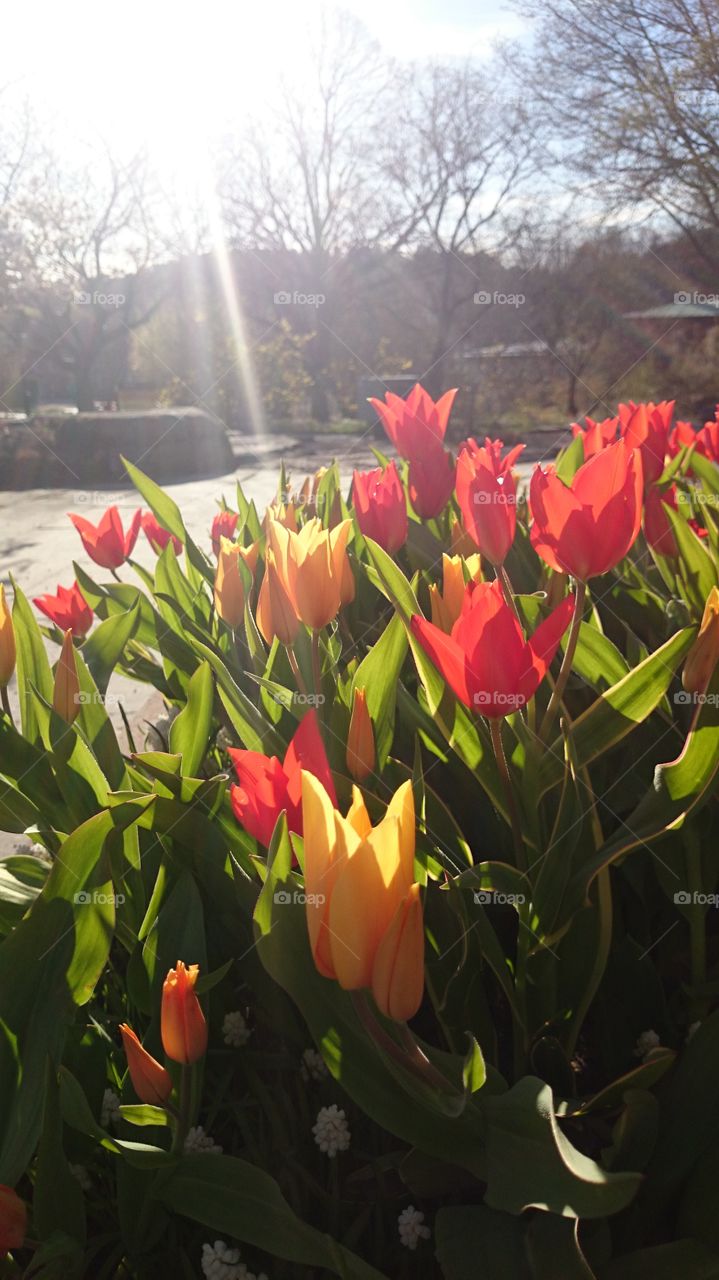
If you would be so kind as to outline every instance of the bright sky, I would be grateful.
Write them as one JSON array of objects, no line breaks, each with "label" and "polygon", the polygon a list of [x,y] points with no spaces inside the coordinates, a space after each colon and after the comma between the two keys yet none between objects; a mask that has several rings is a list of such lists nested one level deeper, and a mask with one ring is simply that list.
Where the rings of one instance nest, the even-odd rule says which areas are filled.
[{"label": "bright sky", "polygon": [[[80,140],[91,142],[101,136],[113,152],[131,154],[145,141],[158,168],[181,172],[193,155],[205,154],[211,138],[231,127],[240,114],[269,99],[282,69],[299,70],[308,26],[320,11],[321,0],[211,0],[183,4],[181,0],[124,0],[121,5],[76,0],[71,6],[31,2],[12,6],[4,18],[4,48],[13,52],[5,62],[4,83],[12,97],[28,98],[57,148],[72,151]],[[522,24],[502,0],[344,0],[388,54],[398,58],[433,56],[483,57],[497,36],[522,36]],[[337,6],[337,0],[326,0],[326,7]]]}]

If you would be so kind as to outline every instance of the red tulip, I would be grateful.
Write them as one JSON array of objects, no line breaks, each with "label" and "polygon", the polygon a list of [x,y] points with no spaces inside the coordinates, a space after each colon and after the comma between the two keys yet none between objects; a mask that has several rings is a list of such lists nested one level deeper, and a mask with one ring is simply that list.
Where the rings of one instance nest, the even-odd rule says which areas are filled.
[{"label": "red tulip", "polygon": [[353,504],[359,527],[362,533],[376,542],[391,555],[406,542],[408,531],[408,521],[405,494],[395,463],[391,462],[384,471],[380,468],[364,472],[353,471]]},{"label": "red tulip", "polygon": [[18,1249],[22,1246],[25,1239],[27,1224],[27,1210],[24,1203],[12,1188],[4,1184],[0,1184],[0,1259],[10,1250]]},{"label": "red tulip", "polygon": [[228,510],[221,510],[213,518],[211,529],[212,548],[215,556],[219,556],[221,536],[232,540],[236,532],[239,519],[238,513]]},{"label": "red tulip", "polygon": [[140,509],[136,509],[126,534],[124,531],[121,518],[116,506],[111,506],[105,512],[97,526],[80,515],[69,513],[69,517],[79,534],[86,552],[94,562],[106,569],[116,569],[128,559],[135,545],[139,530],[142,514]]},{"label": "red tulip", "polygon": [[33,600],[34,604],[63,632],[70,630],[75,638],[83,638],[91,626],[93,619],[93,612],[82,595],[76,580],[70,589],[58,586],[56,596],[46,594]]},{"label": "red tulip", "polygon": [[567,596],[537,628],[527,642],[514,612],[505,601],[500,583],[496,580],[490,583],[471,583],[467,585],[462,612],[449,635],[422,617],[415,615],[411,620],[412,631],[456,695],[466,706],[489,718],[500,718],[515,712],[531,699],[549,667],[572,616],[574,596]]},{"label": "red tulip", "polygon": [[552,467],[535,469],[530,486],[529,504],[532,516],[531,541],[538,554],[554,571],[571,574],[580,581],[604,574],[617,565],[633,544],[639,532],[642,512],[642,464],[640,452],[622,439],[606,447],[578,469],[570,485],[563,484]]},{"label": "red tulip", "polygon": [[669,445],[669,439],[675,402],[664,402],[657,405],[651,402],[636,405],[632,402],[618,405],[622,435],[629,445],[640,450],[642,459],[644,483],[647,487],[657,481],[663,472]]},{"label": "red tulip", "polygon": [[456,495],[463,517],[464,527],[471,536],[482,554],[495,566],[503,563],[514,539],[516,524],[516,484],[511,468],[525,445],[515,446],[503,460],[501,456],[502,441],[487,438],[483,447],[478,446],[475,440],[469,439],[461,449],[457,464]]},{"label": "red tulip", "polygon": [[678,546],[666,510],[668,506],[677,511],[676,487],[673,485],[663,491],[657,486],[651,486],[645,496],[643,527],[647,543],[657,554],[674,559],[678,554]]},{"label": "red tulip", "polygon": [[436,517],[444,510],[454,489],[455,484],[456,470],[450,454],[440,445],[435,444],[410,459],[409,466],[409,497],[415,512],[423,519],[430,519]]},{"label": "red tulip", "polygon": [[199,974],[199,966],[195,964],[186,967],[183,962],[177,962],[176,966],[169,971],[163,985],[161,1012],[161,1036],[164,1050],[169,1058],[181,1064],[190,1065],[199,1060],[207,1051],[208,1035],[207,1023],[194,988]]},{"label": "red tulip", "polygon": [[714,421],[706,422],[704,426],[696,435],[696,452],[719,464],[719,405]]},{"label": "red tulip", "polygon": [[584,457],[585,461],[599,452],[608,444],[614,442],[619,424],[619,417],[607,418],[600,422],[585,416],[585,429],[578,423],[572,423],[571,428],[574,437],[581,435],[583,440]]},{"label": "red tulip", "polygon": [[682,447],[690,447],[694,442],[696,437],[696,433],[691,423],[686,421],[678,421],[670,433],[668,440],[668,452],[671,457],[675,456]]},{"label": "red tulip", "polygon": [[373,397],[369,399],[382,421],[387,434],[401,456],[411,459],[443,441],[450,413],[457,389],[448,390],[436,403],[418,382],[404,399],[391,392],[386,392],[385,403]]},{"label": "red tulip", "polygon": [[230,749],[229,754],[238,777],[238,783],[230,787],[231,804],[236,818],[257,841],[268,847],[280,812],[286,810],[289,830],[302,835],[301,773],[303,769],[313,774],[323,785],[335,808],[337,803],[334,785],[315,711],[311,709],[303,718],[288,747],[282,765],[276,757],[268,757],[254,751]]},{"label": "red tulip", "polygon": [[141,526],[154,551],[158,553],[162,552],[171,540],[176,554],[181,553],[183,543],[178,538],[159,524],[152,512],[146,510],[141,517]]}]

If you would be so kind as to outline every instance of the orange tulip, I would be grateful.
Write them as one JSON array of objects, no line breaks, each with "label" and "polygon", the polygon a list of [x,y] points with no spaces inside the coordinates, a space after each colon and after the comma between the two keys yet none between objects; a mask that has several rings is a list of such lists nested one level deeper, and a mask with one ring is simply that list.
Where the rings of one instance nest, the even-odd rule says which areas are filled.
[{"label": "orange tulip", "polygon": [[206,1021],[194,989],[199,971],[199,965],[185,966],[183,962],[179,962],[168,973],[163,986],[161,1014],[161,1034],[163,1046],[168,1057],[179,1063],[190,1064],[202,1057],[207,1049],[208,1033]]},{"label": "orange tulip", "polygon": [[0,1259],[10,1250],[20,1248],[23,1244],[25,1238],[27,1225],[27,1210],[24,1203],[12,1188],[0,1183]]},{"label": "orange tulip", "polygon": [[371,719],[367,707],[365,689],[356,688],[354,693],[346,753],[346,761],[348,770],[356,782],[362,782],[374,769],[376,761],[375,741]]},{"label": "orange tulip", "polygon": [[335,808],[318,780],[305,771],[302,780],[306,907],[309,938],[315,965],[323,976],[336,979],[344,990],[373,989],[382,1013],[407,1020],[415,1014],[422,999],[424,942],[421,907],[414,875],[415,819],[411,785],[408,781],[396,791],[382,820],[373,829],[360,792],[354,787],[352,805],[345,819]]},{"label": "orange tulip", "polygon": [[169,1072],[141,1044],[134,1030],[128,1024],[121,1024],[119,1029],[121,1034],[131,1080],[135,1091],[141,1102],[162,1107],[172,1092],[173,1084]]},{"label": "orange tulip", "polygon": [[288,501],[287,504],[277,501],[267,507],[264,523],[266,533],[269,526],[269,522],[273,520],[294,532],[298,531],[296,512],[296,506],[294,501]]},{"label": "orange tulip", "polygon": [[68,724],[72,724],[80,710],[80,688],[73,642],[73,633],[69,628],[65,633],[60,656],[55,671],[53,698],[53,708]]},{"label": "orange tulip", "polygon": [[278,572],[276,560],[273,551],[268,547],[266,554],[265,572],[258,596],[256,615],[257,626],[267,644],[271,645],[276,636],[287,648],[293,646],[300,624],[300,620]]},{"label": "orange tulip", "polygon": [[443,553],[443,582],[441,591],[437,584],[430,584],[429,591],[432,623],[448,634],[460,616],[464,604],[466,583],[464,566],[466,565],[470,580],[482,582],[481,561],[479,554],[475,553],[464,561],[459,555],[449,556]]},{"label": "orange tulip", "polygon": [[343,581],[347,571],[346,545],[352,523],[347,519],[331,530],[324,529],[317,518],[312,518],[296,534],[270,518],[268,530],[268,543],[274,557],[278,575],[287,596],[300,620],[315,631],[329,623],[337,614],[349,585]]},{"label": "orange tulip", "polygon": [[682,675],[682,683],[685,690],[690,693],[700,693],[705,692],[719,658],[719,589],[714,585],[708,596],[698,634],[687,656]]},{"label": "orange tulip", "polygon": [[4,586],[0,583],[0,687],[6,686],[12,677],[15,668],[16,658],[16,650],[15,637],[12,616],[6,600]]},{"label": "orange tulip", "polygon": [[217,614],[229,627],[235,628],[240,625],[244,617],[245,593],[245,582],[243,578],[243,564],[251,579],[256,566],[258,549],[256,543],[246,548],[221,535],[217,567],[214,586],[214,603]]}]

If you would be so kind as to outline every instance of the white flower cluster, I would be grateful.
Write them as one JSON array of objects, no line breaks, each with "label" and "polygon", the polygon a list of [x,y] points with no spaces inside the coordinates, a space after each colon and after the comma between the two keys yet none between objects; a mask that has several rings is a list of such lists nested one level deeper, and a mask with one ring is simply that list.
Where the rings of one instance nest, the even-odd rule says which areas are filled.
[{"label": "white flower cluster", "polygon": [[202,1256],[201,1267],[206,1280],[269,1280],[264,1272],[257,1275],[249,1271],[246,1264],[240,1261],[240,1250],[231,1247],[221,1240],[216,1240],[213,1245],[205,1243],[202,1248]]},{"label": "white flower cluster", "polygon": [[307,1081],[312,1080],[319,1082],[327,1078],[328,1072],[326,1065],[322,1056],[318,1051],[311,1047],[305,1050],[302,1055],[301,1072],[302,1078]]},{"label": "white flower cluster", "polygon": [[116,1092],[110,1088],[106,1088],[103,1095],[101,1108],[100,1123],[103,1128],[107,1128],[110,1123],[117,1124],[122,1118],[120,1110],[120,1099]]},{"label": "white flower cluster", "polygon": [[634,1053],[635,1056],[644,1060],[652,1051],[660,1045],[660,1036],[652,1029],[648,1029],[640,1034],[636,1042]]},{"label": "white flower cluster", "polygon": [[402,1245],[411,1250],[415,1250],[420,1239],[429,1239],[431,1234],[430,1228],[424,1224],[424,1213],[410,1205],[401,1212],[398,1218],[398,1226],[400,1241]]},{"label": "white flower cluster", "polygon": [[334,1158],[338,1151],[344,1151],[349,1148],[351,1136],[344,1110],[338,1108],[335,1103],[328,1107],[322,1107],[318,1113],[317,1120],[312,1130],[315,1142],[321,1151],[327,1154],[329,1158]]},{"label": "white flower cluster", "polygon": [[189,1129],[184,1142],[184,1153],[189,1154],[222,1154],[222,1147],[214,1142],[212,1136],[207,1134],[202,1126],[197,1125]]},{"label": "white flower cluster", "polygon": [[226,1045],[239,1048],[245,1045],[250,1038],[251,1030],[247,1027],[245,1019],[241,1011],[237,1010],[227,1013],[224,1018],[222,1028],[224,1041]]}]

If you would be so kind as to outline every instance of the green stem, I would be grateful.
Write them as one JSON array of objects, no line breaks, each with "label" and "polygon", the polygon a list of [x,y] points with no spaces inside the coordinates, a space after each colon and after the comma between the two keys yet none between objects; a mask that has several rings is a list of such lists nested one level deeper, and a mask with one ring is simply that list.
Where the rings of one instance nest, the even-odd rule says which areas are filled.
[{"label": "green stem", "polygon": [[612,897],[609,867],[604,867],[596,876],[597,892],[597,905],[599,924],[599,932],[594,963],[590,977],[572,1023],[567,1044],[567,1052],[570,1059],[574,1056],[577,1043],[584,1021],[602,980],[608,959],[611,944],[613,913]]},{"label": "green stem", "polygon": [[394,1025],[403,1044],[398,1044],[386,1031],[377,1020],[369,1006],[363,992],[353,991],[351,995],[353,1004],[361,1022],[378,1049],[428,1084],[442,1092],[456,1094],[457,1090],[431,1063],[414,1039],[406,1023],[398,1023]]},{"label": "green stem", "polygon": [[502,741],[501,720],[492,717],[489,721],[491,740],[498,768],[503,785],[505,793],[514,843],[517,865],[520,870],[526,870],[526,857],[514,790]]},{"label": "green stem", "polygon": [[544,740],[563,698],[564,691],[572,666],[578,640],[586,596],[586,583],[578,581],[576,592],[574,609],[569,636],[559,674],[544,717],[540,725],[539,734],[540,739]]},{"label": "green stem", "polygon": [[11,725],[14,723],[10,706],[7,685],[3,685],[0,689],[0,699],[3,711],[8,718]]},{"label": "green stem", "polygon": [[298,688],[298,692],[305,696],[308,693],[307,686],[298,663],[293,646],[287,646],[286,650],[289,663],[291,670]]},{"label": "green stem", "polygon": [[523,626],[521,618],[519,614],[515,599],[515,595],[509,575],[504,565],[495,569],[496,574],[502,588],[506,603],[511,609],[521,626]]},{"label": "green stem", "polygon": [[524,918],[524,914],[529,904],[520,904],[518,916],[518,927],[514,978],[516,1010],[514,1030],[514,1068],[515,1080],[519,1080],[524,1074],[526,1069],[528,1032],[527,1011],[527,992],[526,987],[527,963],[531,932]]},{"label": "green stem", "polygon": [[183,1153],[185,1141],[189,1127],[192,1099],[192,1066],[183,1063],[181,1069],[178,1104],[178,1118],[172,1145],[172,1153],[179,1155]]},{"label": "green stem", "polygon": [[320,646],[320,634],[318,630],[313,630],[311,646],[312,654],[312,664],[314,691],[319,700],[322,694],[321,673]]}]

